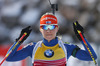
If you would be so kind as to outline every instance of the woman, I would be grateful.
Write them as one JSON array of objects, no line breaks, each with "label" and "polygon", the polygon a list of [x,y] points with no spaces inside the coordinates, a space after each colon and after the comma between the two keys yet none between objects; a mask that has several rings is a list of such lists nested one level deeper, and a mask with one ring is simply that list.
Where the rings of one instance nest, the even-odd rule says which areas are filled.
[{"label": "woman", "polygon": [[[52,13],[47,13],[43,15],[40,20],[40,32],[41,32],[43,36],[43,40],[36,43],[31,43],[26,46],[22,49],[18,51],[17,50],[20,45],[19,43],[9,56],[6,60],[9,61],[17,61],[22,60],[29,56],[32,58],[32,62],[33,66],[49,66],[47,65],[52,66],[67,66],[67,61],[71,55],[80,60],[88,61],[92,61],[91,57],[88,51],[84,45],[83,43],[83,45],[85,49],[85,50],[80,49],[78,46],[70,44],[66,44],[64,43],[57,37],[56,36],[57,33],[59,28],[58,26],[57,19]],[[28,28],[23,29],[20,36],[16,41],[17,42],[24,32],[28,33],[28,34],[21,42],[21,43],[27,38],[31,31],[30,27],[26,27]],[[95,60],[97,57],[97,56],[90,44],[87,42],[88,46],[92,53]],[[80,28],[82,28],[78,23],[77,21],[78,26],[77,24],[77,28],[82,32],[83,32],[83,29]],[[84,40],[88,41],[86,39]],[[76,35],[78,36],[77,33]]]}]

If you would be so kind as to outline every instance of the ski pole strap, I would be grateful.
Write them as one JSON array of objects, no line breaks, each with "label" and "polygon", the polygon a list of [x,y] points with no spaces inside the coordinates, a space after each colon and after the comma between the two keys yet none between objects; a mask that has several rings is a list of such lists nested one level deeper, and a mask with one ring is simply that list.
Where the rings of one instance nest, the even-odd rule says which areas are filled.
[{"label": "ski pole strap", "polygon": [[77,31],[82,39],[82,40],[86,47],[90,55],[96,66],[98,66],[97,63],[94,58],[91,51],[88,46],[81,32],[82,31],[77,30]]}]

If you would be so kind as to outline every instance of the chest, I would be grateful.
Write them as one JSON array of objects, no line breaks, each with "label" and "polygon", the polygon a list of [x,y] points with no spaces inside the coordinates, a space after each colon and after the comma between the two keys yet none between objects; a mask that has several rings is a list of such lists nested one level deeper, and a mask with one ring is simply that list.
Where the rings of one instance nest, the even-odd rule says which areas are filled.
[{"label": "chest", "polygon": [[57,60],[65,58],[65,54],[62,48],[61,47],[60,48],[58,44],[52,47],[48,47],[43,44],[42,45],[42,46],[37,48],[37,50],[34,57],[34,60]]}]

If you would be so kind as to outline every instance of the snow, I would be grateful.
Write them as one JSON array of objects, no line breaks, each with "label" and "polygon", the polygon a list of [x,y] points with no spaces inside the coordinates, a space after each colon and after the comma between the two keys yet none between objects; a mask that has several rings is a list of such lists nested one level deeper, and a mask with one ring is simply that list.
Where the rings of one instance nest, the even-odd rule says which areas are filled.
[{"label": "snow", "polygon": [[40,15],[40,10],[38,9],[29,9],[21,16],[20,20],[19,18],[21,24],[23,24],[30,25],[35,24],[35,23],[39,17]]},{"label": "snow", "polygon": [[22,6],[23,6],[23,3],[21,2],[17,2],[15,3],[14,3],[11,5],[4,6],[1,11],[3,16],[13,17],[16,16],[20,15]]}]

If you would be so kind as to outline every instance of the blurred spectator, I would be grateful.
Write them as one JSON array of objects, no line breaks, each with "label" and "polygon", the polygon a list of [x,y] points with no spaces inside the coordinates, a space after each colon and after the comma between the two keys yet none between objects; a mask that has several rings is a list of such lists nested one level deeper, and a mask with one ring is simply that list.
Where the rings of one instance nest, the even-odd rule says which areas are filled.
[{"label": "blurred spectator", "polygon": [[[12,34],[9,37],[3,33],[5,35],[2,35],[2,31],[0,34],[5,37],[1,38],[0,39],[0,43],[2,43],[2,40],[6,39],[6,37],[11,38],[10,39],[10,42],[13,42],[13,39],[15,39],[20,31],[23,27],[31,25],[32,26],[34,31],[38,34],[39,34],[39,31],[37,26],[39,22],[40,17],[44,12],[51,11],[50,5],[48,1],[42,0],[44,1],[38,0],[28,0],[30,1],[24,0],[26,1],[22,0],[21,1],[19,0],[8,0],[10,1],[6,0],[2,0],[4,1],[0,1],[0,4],[1,2],[3,6],[1,6],[1,18],[0,18],[1,20],[0,25],[2,25],[2,22],[4,26],[0,26],[1,27],[0,29],[5,31],[5,33],[10,32],[10,34]],[[99,42],[100,27],[99,26],[100,23],[98,19],[100,16],[100,15],[98,15],[100,12],[100,7],[99,9],[100,2],[97,0],[62,0],[64,1],[57,0],[59,1],[55,0],[50,2],[53,3],[53,4],[58,2],[59,6],[59,10],[60,11],[56,12],[57,19],[58,17],[58,22],[60,26],[59,32],[60,34],[58,35],[62,35],[67,33],[67,34],[71,35],[71,38],[74,34],[72,33],[73,29],[72,26],[72,22],[76,21],[77,20],[78,20],[80,24],[86,28],[85,32],[89,32],[90,35],[87,35],[87,37],[89,40],[90,41],[94,41]],[[77,40],[70,39],[70,41],[75,41]],[[16,33],[16,36],[11,36],[12,35],[14,34],[15,35]],[[96,8],[98,10],[95,10],[95,6]],[[90,34],[92,31],[92,35]],[[4,27],[5,25],[7,28]],[[3,41],[5,42],[8,40]],[[93,29],[91,27],[92,25]],[[36,42],[38,40],[37,38]],[[33,32],[32,34],[34,34]],[[95,35],[95,39],[94,37]],[[99,12],[96,12],[97,11]],[[88,29],[89,28],[91,29]],[[12,30],[9,30],[10,29]]]}]

